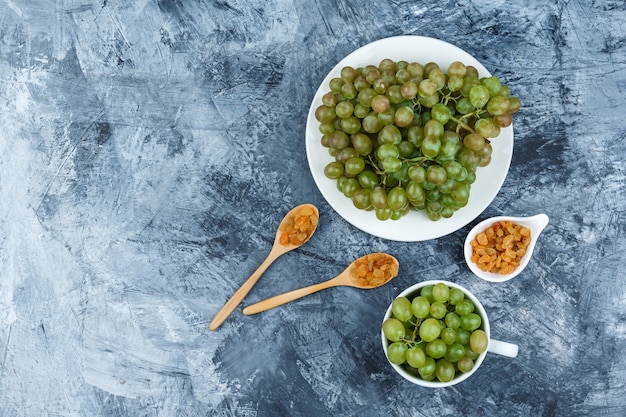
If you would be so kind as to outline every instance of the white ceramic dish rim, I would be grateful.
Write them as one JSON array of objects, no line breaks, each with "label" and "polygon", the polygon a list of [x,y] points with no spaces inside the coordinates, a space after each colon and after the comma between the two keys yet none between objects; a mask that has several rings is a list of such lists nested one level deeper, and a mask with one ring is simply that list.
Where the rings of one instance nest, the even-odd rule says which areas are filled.
[{"label": "white ceramic dish rim", "polygon": [[[381,325],[381,340],[385,356],[387,360],[397,373],[407,380],[417,385],[433,388],[442,388],[452,386],[464,381],[474,374],[482,363],[489,349],[479,355],[479,356],[474,362],[474,366],[470,372],[464,373],[449,382],[431,381],[427,381],[411,375],[399,365],[394,364],[389,361],[387,357],[387,350],[388,342],[382,330]],[[429,285],[434,285],[442,282],[451,287],[457,288],[463,291],[466,296],[473,302],[481,317],[482,321],[482,327],[488,337],[491,344],[490,324],[485,309],[478,299],[466,288],[458,284],[443,280],[429,280],[412,285],[403,291],[396,297],[409,296],[413,295],[420,289]],[[383,318],[383,322],[391,316],[391,302]]]},{"label": "white ceramic dish rim", "polygon": [[[548,215],[542,213],[532,216],[523,217],[507,216],[497,216],[485,219],[472,228],[465,239],[464,248],[464,254],[466,262],[471,271],[478,277],[489,282],[506,282],[516,277],[525,269],[533,255],[537,240],[539,236],[549,221]],[[509,221],[526,227],[531,230],[531,242],[520,264],[511,274],[501,275],[480,270],[476,264],[471,261],[472,251],[471,242],[476,236],[476,235],[484,230],[492,224],[499,221]]]},{"label": "white ceramic dish rim", "polygon": [[492,75],[475,57],[457,47],[441,40],[422,36],[398,36],[378,40],[356,50],[340,61],[328,74],[320,85],[311,103],[307,120],[305,144],[310,171],[319,190],[331,207],[343,218],[357,228],[372,235],[390,240],[410,242],[423,241],[438,238],[454,232],[469,224],[489,206],[501,188],[509,169],[513,152],[513,125],[503,129],[498,137],[492,140],[493,152],[492,162],[486,167],[478,169],[476,181],[473,185],[467,206],[455,212],[452,217],[434,222],[428,219],[424,212],[413,211],[397,221],[378,221],[373,212],[356,209],[350,200],[337,190],[336,182],[325,177],[323,168],[333,159],[320,144],[321,134],[318,128],[319,124],[315,118],[315,109],[320,105],[323,94],[327,91],[330,79],[338,76],[342,67],[349,65],[356,67],[379,62],[382,58],[422,62],[436,62],[445,69],[452,62],[458,60],[477,68],[481,77]]}]

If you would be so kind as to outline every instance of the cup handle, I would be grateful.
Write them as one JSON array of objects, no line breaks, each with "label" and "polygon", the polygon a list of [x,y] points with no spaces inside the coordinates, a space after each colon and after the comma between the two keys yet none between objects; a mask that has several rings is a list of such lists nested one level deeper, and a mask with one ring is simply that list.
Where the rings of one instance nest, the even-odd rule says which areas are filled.
[{"label": "cup handle", "polygon": [[500,341],[498,340],[490,339],[488,347],[489,352],[509,357],[514,358],[518,355],[518,345],[507,342]]}]

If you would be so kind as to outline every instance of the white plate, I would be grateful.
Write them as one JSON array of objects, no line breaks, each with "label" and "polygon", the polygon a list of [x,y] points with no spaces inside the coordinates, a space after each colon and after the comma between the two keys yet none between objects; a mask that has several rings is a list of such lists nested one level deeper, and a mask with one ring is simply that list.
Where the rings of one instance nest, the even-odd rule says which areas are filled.
[{"label": "white plate", "polygon": [[451,218],[434,221],[429,220],[424,211],[412,211],[400,219],[383,221],[378,220],[373,211],[366,211],[355,208],[351,200],[338,191],[335,180],[328,179],[324,174],[324,167],[334,159],[320,143],[322,135],[319,131],[319,123],[315,118],[315,109],[322,104],[322,97],[329,89],[328,84],[331,79],[340,76],[340,72],[343,67],[349,65],[355,68],[370,64],[377,65],[384,58],[395,60],[413,61],[421,63],[435,62],[445,70],[453,61],[460,61],[477,69],[481,78],[491,75],[484,66],[468,53],[453,45],[437,39],[417,36],[399,36],[382,39],[363,46],[350,54],[338,63],[322,82],[315,95],[309,111],[306,130],[306,149],[310,170],[321,193],[333,209],[348,222],[367,233],[390,240],[410,242],[430,240],[453,233],[468,224],[483,212],[493,200],[499,191],[509,170],[513,151],[513,126],[501,129],[500,135],[492,141],[493,150],[491,163],[486,167],[478,168],[475,183],[472,185],[468,204],[455,212]]}]

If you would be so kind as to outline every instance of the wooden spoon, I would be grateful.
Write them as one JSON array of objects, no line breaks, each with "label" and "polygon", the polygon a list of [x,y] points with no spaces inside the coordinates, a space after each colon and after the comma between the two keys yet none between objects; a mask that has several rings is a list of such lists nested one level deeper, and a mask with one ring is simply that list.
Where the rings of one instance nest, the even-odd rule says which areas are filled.
[{"label": "wooden spoon", "polygon": [[[388,282],[398,274],[399,264],[396,258],[388,254],[380,253],[375,253],[360,258],[354,261],[340,274],[334,278],[320,283],[281,294],[267,299],[249,306],[243,309],[243,314],[250,315],[262,312],[313,293],[330,287],[339,286],[349,286],[364,289],[371,289],[376,288]],[[355,278],[351,272],[358,264],[367,263],[368,259],[371,255],[378,257],[391,267],[385,274],[383,280],[370,283],[363,279]]]},{"label": "wooden spoon", "polygon": [[[209,329],[216,330],[241,302],[269,266],[280,256],[301,246],[308,241],[317,228],[317,221],[319,218],[319,211],[313,204],[303,204],[294,208],[289,212],[285,216],[278,227],[272,249],[267,257],[257,269],[233,295],[216,315],[210,324]],[[295,244],[289,242],[285,244],[281,243],[281,238],[285,225],[292,222],[294,216],[298,214],[302,208],[309,208],[313,210],[315,219],[314,228],[309,232],[305,239]]]}]

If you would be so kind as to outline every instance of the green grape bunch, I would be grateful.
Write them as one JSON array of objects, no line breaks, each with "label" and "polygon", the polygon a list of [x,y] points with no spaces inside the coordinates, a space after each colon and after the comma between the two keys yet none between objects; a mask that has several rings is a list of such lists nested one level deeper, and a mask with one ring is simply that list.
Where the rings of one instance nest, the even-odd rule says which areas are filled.
[{"label": "green grape bunch", "polygon": [[415,297],[397,297],[391,305],[391,316],[382,323],[382,330],[388,342],[387,355],[390,362],[402,367],[410,374],[427,381],[451,382],[458,375],[472,371],[480,354],[486,351],[488,346],[488,337],[484,329],[483,319],[476,311],[474,303],[458,288],[450,288],[445,283],[423,286]]},{"label": "green grape bunch", "polygon": [[477,168],[486,166],[491,162],[492,150],[491,140],[498,137],[501,129],[512,125],[512,115],[520,109],[521,103],[496,76],[480,77],[475,67],[455,61],[444,72],[437,63],[431,62],[424,65],[416,62],[398,61],[383,59],[379,64],[355,68],[348,66],[341,68],[340,76],[330,79],[329,87],[315,113],[322,136],[321,143],[334,159],[323,168],[325,176],[336,181],[337,188],[359,209],[374,211],[379,220],[398,220],[412,210],[424,211],[429,219],[434,221],[452,216],[455,211],[467,205],[471,186],[475,180]]}]

